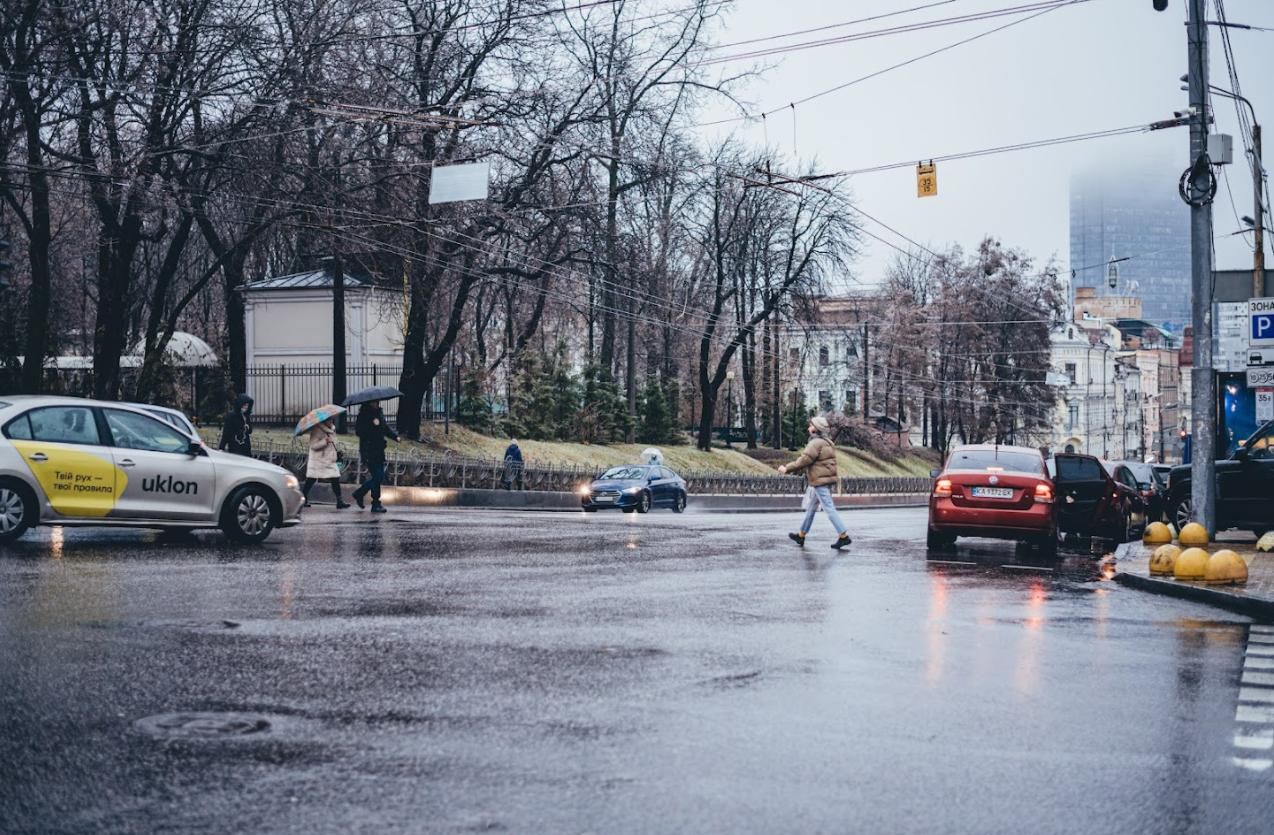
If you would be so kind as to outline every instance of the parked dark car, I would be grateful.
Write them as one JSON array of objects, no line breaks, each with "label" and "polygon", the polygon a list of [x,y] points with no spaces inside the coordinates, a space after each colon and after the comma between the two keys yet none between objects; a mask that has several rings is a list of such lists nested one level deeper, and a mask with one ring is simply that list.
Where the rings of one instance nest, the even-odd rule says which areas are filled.
[{"label": "parked dark car", "polygon": [[659,465],[622,465],[608,470],[580,491],[582,509],[588,512],[606,508],[619,508],[628,513],[634,512],[645,513],[656,507],[667,507],[679,513],[686,508],[688,494],[686,482],[669,468]]},{"label": "parked dark car", "polygon": [[[1112,466],[1108,469],[1106,463],[1094,456],[1075,453],[1056,453],[1049,464],[1057,499],[1057,526],[1062,537],[1088,539],[1095,537],[1123,542],[1136,538],[1144,524],[1144,505],[1134,479],[1128,469]],[[1126,482],[1117,481],[1113,474],[1121,471]]]},{"label": "parked dark car", "polygon": [[1125,542],[1141,536],[1149,522],[1148,506],[1139,481],[1127,464],[1120,462],[1111,462],[1103,460],[1103,465],[1114,482],[1124,508],[1126,519],[1124,530]]},{"label": "parked dark car", "polygon": [[1166,518],[1167,506],[1167,486],[1166,481],[1152,464],[1130,461],[1116,462],[1127,467],[1136,480],[1138,489],[1146,506],[1147,522],[1162,521]]},{"label": "parked dark car", "polygon": [[[1259,535],[1274,528],[1274,421],[1265,424],[1246,440],[1230,458],[1216,462],[1216,524],[1218,530],[1236,528],[1249,530]],[[1191,488],[1192,474],[1189,464],[1172,469],[1169,485],[1169,520],[1179,528],[1192,520]]]}]

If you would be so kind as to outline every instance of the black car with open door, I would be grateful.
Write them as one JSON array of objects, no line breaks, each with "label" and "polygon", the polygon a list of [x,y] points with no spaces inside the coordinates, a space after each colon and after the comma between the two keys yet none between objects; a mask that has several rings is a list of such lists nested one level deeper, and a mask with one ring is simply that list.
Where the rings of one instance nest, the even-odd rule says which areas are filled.
[{"label": "black car with open door", "polygon": [[1138,515],[1136,490],[1118,482],[1100,459],[1094,456],[1075,453],[1056,453],[1049,464],[1054,484],[1058,532],[1065,539],[1087,539],[1098,538],[1121,542],[1135,538]]}]

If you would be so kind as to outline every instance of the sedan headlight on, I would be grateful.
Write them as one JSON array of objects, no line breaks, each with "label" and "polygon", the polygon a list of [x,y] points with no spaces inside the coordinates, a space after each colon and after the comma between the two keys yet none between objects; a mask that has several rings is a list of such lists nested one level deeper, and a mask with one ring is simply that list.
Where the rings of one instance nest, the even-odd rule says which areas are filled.
[{"label": "sedan headlight on", "polygon": [[299,488],[299,482],[296,476],[290,474],[285,477],[284,482],[286,487],[290,489],[295,489]]},{"label": "sedan headlight on", "polygon": [[581,496],[586,496],[590,495],[591,491],[590,487],[586,485],[582,485],[577,489],[577,493]]},{"label": "sedan headlight on", "polygon": [[642,489],[641,487],[631,487],[625,489],[624,492],[628,494],[633,495],[640,493]]}]

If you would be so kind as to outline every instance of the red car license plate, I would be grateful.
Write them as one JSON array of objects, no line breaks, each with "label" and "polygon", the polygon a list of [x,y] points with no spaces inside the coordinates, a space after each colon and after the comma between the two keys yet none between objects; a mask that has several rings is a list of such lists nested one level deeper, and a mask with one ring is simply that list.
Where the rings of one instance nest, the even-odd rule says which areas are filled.
[{"label": "red car license plate", "polygon": [[982,487],[973,487],[971,491],[973,497],[978,498],[1010,499],[1013,498],[1014,490],[1010,488]]}]

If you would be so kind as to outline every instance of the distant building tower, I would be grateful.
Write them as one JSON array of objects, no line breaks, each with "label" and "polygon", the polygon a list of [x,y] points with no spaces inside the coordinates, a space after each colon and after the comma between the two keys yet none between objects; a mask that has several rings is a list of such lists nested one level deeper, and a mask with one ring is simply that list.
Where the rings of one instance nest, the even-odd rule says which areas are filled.
[{"label": "distant building tower", "polygon": [[[1177,172],[1169,162],[1142,162],[1084,170],[1072,176],[1070,191],[1070,266],[1076,273],[1071,287],[1093,287],[1098,296],[1134,296],[1141,299],[1143,319],[1178,333],[1190,320],[1190,288],[1191,284],[1189,210],[1176,193]],[[1118,287],[1108,287],[1108,265],[1112,258],[1128,258],[1117,265]]]}]

